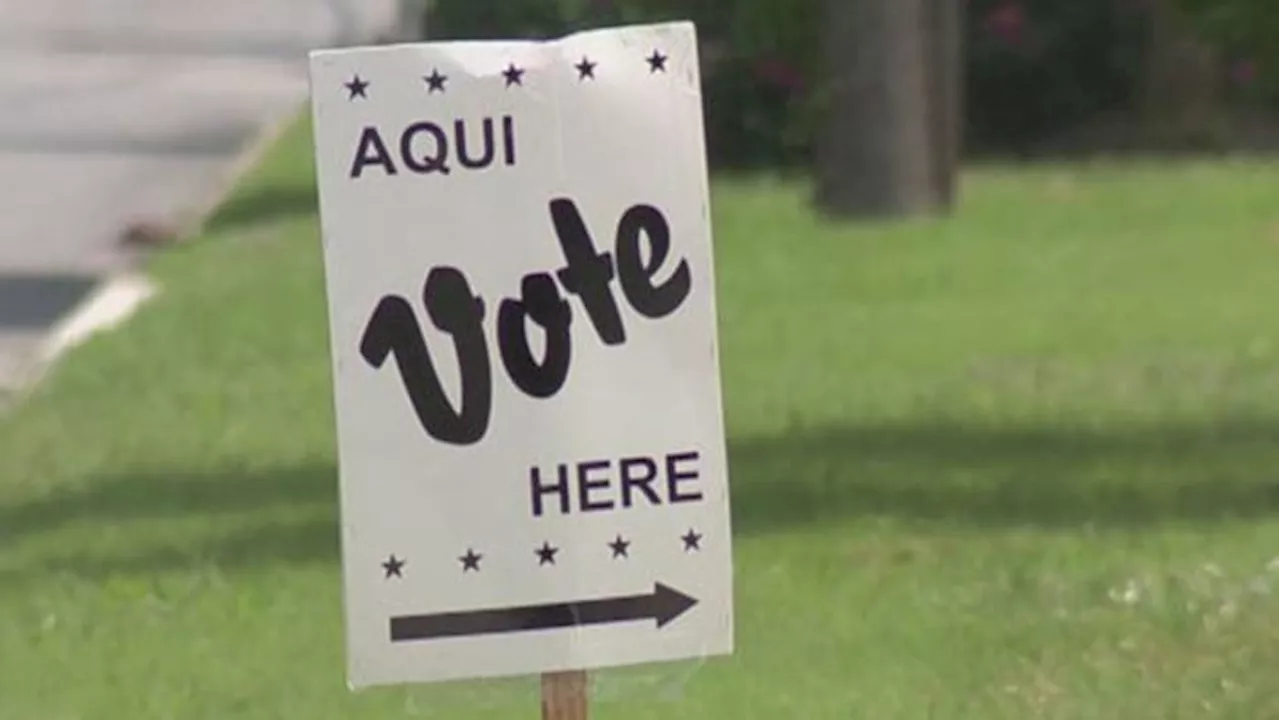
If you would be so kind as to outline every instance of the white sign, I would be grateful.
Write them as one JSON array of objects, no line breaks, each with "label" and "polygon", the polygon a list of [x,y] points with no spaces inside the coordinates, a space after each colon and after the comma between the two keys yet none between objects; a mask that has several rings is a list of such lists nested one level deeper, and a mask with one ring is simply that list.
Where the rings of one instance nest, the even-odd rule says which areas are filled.
[{"label": "white sign", "polygon": [[314,52],[310,58],[314,124],[336,397],[349,677],[352,687],[598,667],[723,654],[732,651],[732,579],[728,489],[719,377],[711,234],[695,30],[689,22],[591,31],[550,42],[445,42]]}]

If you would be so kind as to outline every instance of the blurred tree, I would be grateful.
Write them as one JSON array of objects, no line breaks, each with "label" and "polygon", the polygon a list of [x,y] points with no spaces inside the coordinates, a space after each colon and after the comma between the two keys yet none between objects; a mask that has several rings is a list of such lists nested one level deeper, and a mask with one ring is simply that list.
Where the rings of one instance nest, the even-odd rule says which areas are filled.
[{"label": "blurred tree", "polygon": [[1207,41],[1216,47],[1220,78],[1236,91],[1243,91],[1250,101],[1260,101],[1265,113],[1273,113],[1280,98],[1280,4],[1275,0],[1172,0],[1188,25],[1193,28]]},{"label": "blurred tree", "polygon": [[1212,144],[1225,87],[1220,52],[1204,38],[1204,33],[1192,30],[1189,16],[1181,13],[1177,4],[1163,0],[1150,2],[1149,33],[1137,104],[1146,142],[1175,146]]},{"label": "blurred tree", "polygon": [[1078,135],[1096,120],[1122,114],[1128,108],[1138,84],[1147,34],[1147,0],[969,0],[966,21],[966,149],[972,152],[1030,156],[1090,144]]},{"label": "blurred tree", "polygon": [[[966,155],[1034,156],[1139,150],[1148,142],[1142,131],[1165,135],[1165,148],[1205,147],[1207,141],[1236,143],[1244,136],[1236,120],[1273,145],[1276,101],[1276,0],[905,0],[907,8],[886,8],[889,13],[920,15],[923,28],[904,38],[881,38],[875,13],[885,0],[403,0],[430,4],[426,38],[552,37],[587,27],[687,19],[698,25],[709,155],[715,168],[807,170],[817,164],[825,177],[820,194],[829,208],[855,191],[865,200],[868,189],[838,174],[849,163],[838,158],[877,153],[875,142],[843,137],[863,124],[897,129],[901,105],[882,106],[880,96],[903,102],[924,83],[931,194],[924,206],[945,212],[955,194],[955,159],[962,145]],[[867,86],[875,71],[849,65],[873,57],[871,50],[903,46],[903,40],[925,52],[925,60],[897,63]],[[834,22],[842,17],[852,23],[865,13],[873,29]],[[893,84],[917,71],[923,74],[898,89]],[[1217,60],[1206,63],[1205,44]],[[880,172],[867,169],[862,176],[874,179]],[[863,85],[849,87],[853,76]]]},{"label": "blurred tree", "polygon": [[1173,0],[1173,4],[1185,20],[1201,37],[1215,46],[1225,57],[1252,64],[1256,79],[1270,85],[1273,91],[1276,81],[1278,20],[1280,20],[1280,7],[1275,0]]},{"label": "blurred tree", "polygon": [[954,193],[959,131],[960,0],[826,0],[822,44],[825,49],[825,75],[821,99],[823,120],[816,139],[816,205],[828,215],[839,217],[879,217],[913,215],[947,211]]}]

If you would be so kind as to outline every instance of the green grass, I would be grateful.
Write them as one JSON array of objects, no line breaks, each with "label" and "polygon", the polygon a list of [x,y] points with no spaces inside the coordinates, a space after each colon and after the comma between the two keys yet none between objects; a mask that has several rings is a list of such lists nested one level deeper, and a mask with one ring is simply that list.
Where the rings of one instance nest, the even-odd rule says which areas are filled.
[{"label": "green grass", "polygon": [[[825,227],[808,212],[801,188],[781,181],[723,178],[714,187],[723,365],[733,490],[738,650],[731,658],[599,673],[596,718],[1082,718],[1275,718],[1277,703],[1277,464],[1276,165],[1225,161],[974,169],[965,179],[965,204],[954,220],[851,228]],[[344,686],[330,373],[308,135],[304,126],[289,136],[195,242],[158,258],[154,269],[165,293],[119,332],[95,338],[64,361],[23,405],[0,420],[0,719],[535,717],[536,685],[525,680],[349,691]]]}]

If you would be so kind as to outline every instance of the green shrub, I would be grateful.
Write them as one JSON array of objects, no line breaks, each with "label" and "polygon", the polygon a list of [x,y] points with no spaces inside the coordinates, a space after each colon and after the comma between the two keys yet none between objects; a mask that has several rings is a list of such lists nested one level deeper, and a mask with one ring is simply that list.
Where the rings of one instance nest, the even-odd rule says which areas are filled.
[{"label": "green shrub", "polygon": [[[822,0],[436,0],[426,28],[432,38],[551,37],[591,26],[687,19],[697,23],[704,56],[704,91],[710,160],[718,166],[792,165],[806,162],[812,146]],[[1008,151],[1028,148],[1102,113],[1127,109],[1139,85],[1148,30],[1149,3],[1161,0],[967,0],[965,28],[965,141],[969,150]],[[1274,0],[1176,0],[1192,24],[1233,58],[1241,84],[1253,89],[1252,100],[1275,107],[1276,7]],[[1244,78],[1255,67],[1257,77]]]},{"label": "green shrub", "polygon": [[1123,108],[1136,90],[1141,66],[1145,26],[1143,14],[1135,4],[1105,0],[970,0],[966,22],[966,129],[969,148],[999,150],[1024,149],[1045,138],[1055,136],[1098,114]]},{"label": "green shrub", "polygon": [[1228,61],[1231,85],[1237,98],[1249,104],[1274,110],[1277,103],[1277,28],[1280,17],[1276,0],[1174,0],[1190,26],[1222,52]]}]

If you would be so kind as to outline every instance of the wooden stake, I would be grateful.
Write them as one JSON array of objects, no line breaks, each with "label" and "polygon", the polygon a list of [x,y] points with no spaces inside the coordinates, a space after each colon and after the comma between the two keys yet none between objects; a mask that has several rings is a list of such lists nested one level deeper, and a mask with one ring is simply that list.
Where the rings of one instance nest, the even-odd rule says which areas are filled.
[{"label": "wooden stake", "polygon": [[588,716],[587,672],[582,670],[561,672],[545,673],[541,676],[542,720],[587,720]]}]

